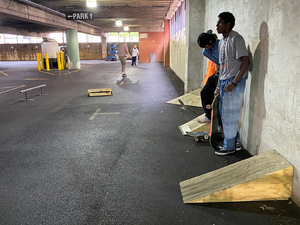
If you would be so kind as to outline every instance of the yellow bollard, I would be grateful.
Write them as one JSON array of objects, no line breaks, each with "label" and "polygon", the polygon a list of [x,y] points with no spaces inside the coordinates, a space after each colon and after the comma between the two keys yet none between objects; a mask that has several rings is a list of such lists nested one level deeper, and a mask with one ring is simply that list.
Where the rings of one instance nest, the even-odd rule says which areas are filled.
[{"label": "yellow bollard", "polygon": [[61,69],[64,69],[65,68],[64,61],[64,54],[62,50],[60,50],[61,60]]},{"label": "yellow bollard", "polygon": [[42,52],[40,55],[41,69],[44,69],[44,65]]},{"label": "yellow bollard", "polygon": [[45,53],[46,65],[47,72],[48,71],[50,71],[49,64],[49,62],[48,53]]},{"label": "yellow bollard", "polygon": [[38,68],[39,72],[41,70],[40,61],[40,54],[38,52],[37,55]]},{"label": "yellow bollard", "polygon": [[58,54],[57,52],[57,60],[58,70],[61,70],[60,55],[59,52]]}]

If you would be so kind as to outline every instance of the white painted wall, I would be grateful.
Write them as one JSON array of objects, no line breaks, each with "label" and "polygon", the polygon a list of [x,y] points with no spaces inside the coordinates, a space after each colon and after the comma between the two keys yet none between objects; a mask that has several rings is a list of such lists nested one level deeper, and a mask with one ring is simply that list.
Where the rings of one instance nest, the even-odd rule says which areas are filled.
[{"label": "white painted wall", "polygon": [[185,31],[181,31],[171,37],[170,42],[170,67],[183,82],[185,83],[187,82],[186,71],[186,48],[187,50],[186,43],[186,33]]},{"label": "white painted wall", "polygon": [[[300,26],[300,0],[255,0],[251,1],[247,0],[205,0],[205,30],[212,29],[215,31],[218,14],[224,11],[229,11],[233,13],[236,19],[236,25],[233,29],[240,33],[244,38],[250,53],[252,64],[246,86],[244,104],[241,116],[241,135],[242,143],[249,152],[254,155],[273,149],[277,151],[294,165],[294,173],[292,198],[299,206],[300,204],[300,108],[300,96],[296,94],[299,93],[300,81],[300,53],[299,48]],[[204,75],[207,68],[203,68]]]}]

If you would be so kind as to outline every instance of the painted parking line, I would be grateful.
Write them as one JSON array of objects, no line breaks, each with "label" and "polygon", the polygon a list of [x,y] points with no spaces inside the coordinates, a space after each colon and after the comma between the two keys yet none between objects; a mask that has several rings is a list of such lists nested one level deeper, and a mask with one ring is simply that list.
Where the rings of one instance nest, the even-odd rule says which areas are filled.
[{"label": "painted parking line", "polygon": [[90,65],[92,66],[88,66],[77,70],[73,71],[63,74],[64,75],[66,75],[77,72],[81,70],[86,69],[95,65]]},{"label": "painted parking line", "polygon": [[120,114],[120,112],[117,112],[113,113],[98,113],[98,115],[116,115]]},{"label": "painted parking line", "polygon": [[7,74],[1,71],[0,72],[0,73],[4,74],[5,76],[9,76]]},{"label": "painted parking line", "polygon": [[28,79],[23,79],[26,80],[50,80],[47,78],[26,78]]},{"label": "painted parking line", "polygon": [[49,72],[38,70],[36,71],[41,72],[47,74],[54,75],[54,74]]},{"label": "painted parking line", "polygon": [[11,91],[15,90],[22,87],[27,86],[25,85],[21,85],[19,86],[18,86],[14,88],[9,89],[5,91],[0,92],[0,94],[1,94]]},{"label": "painted parking line", "polygon": [[98,113],[102,110],[101,109],[97,109],[96,112],[92,115],[93,116],[88,119],[90,120],[94,120],[97,115],[117,115],[121,113],[119,112],[105,113]]},{"label": "painted parking line", "polygon": [[93,116],[88,119],[90,120],[94,120],[94,118],[98,115],[101,110],[102,109],[97,109],[96,112],[92,115]]}]

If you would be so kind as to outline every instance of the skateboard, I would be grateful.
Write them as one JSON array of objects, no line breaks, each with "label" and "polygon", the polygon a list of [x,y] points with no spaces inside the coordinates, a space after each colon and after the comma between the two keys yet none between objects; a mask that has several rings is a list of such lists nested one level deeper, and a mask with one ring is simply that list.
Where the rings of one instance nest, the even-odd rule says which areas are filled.
[{"label": "skateboard", "polygon": [[195,138],[193,139],[197,142],[199,141],[204,142],[208,142],[210,136],[210,132],[186,132],[187,135]]},{"label": "skateboard", "polygon": [[187,106],[179,99],[178,100],[181,105],[181,107],[179,107],[185,111],[189,110],[188,109],[192,112],[198,116],[200,116],[200,114],[195,111]]},{"label": "skateboard", "polygon": [[212,108],[211,116],[211,120],[210,135],[209,142],[212,148],[213,148],[216,150],[218,146],[217,143],[218,139],[218,135],[219,117],[219,95],[216,95],[214,99],[211,106]]}]

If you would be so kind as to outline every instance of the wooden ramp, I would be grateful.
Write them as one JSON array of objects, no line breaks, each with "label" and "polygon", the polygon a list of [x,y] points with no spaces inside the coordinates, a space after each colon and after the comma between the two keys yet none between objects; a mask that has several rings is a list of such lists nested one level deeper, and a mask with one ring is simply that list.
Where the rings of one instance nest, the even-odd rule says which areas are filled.
[{"label": "wooden ramp", "polygon": [[100,89],[88,89],[88,96],[105,96],[112,95],[112,89],[110,88],[102,88]]},{"label": "wooden ramp", "polygon": [[293,166],[284,158],[274,150],[272,150],[225,167],[197,177],[181,182],[180,185],[183,201],[185,203],[199,203],[222,202],[258,201],[275,200],[286,200],[291,197]]},{"label": "wooden ramp", "polygon": [[209,132],[210,130],[210,123],[199,123],[197,122],[198,118],[203,117],[205,117],[205,114],[200,115],[202,116],[197,117],[194,119],[180,126],[179,125],[180,132],[181,130],[182,135],[186,135],[187,132]]},{"label": "wooden ramp", "polygon": [[182,100],[183,103],[188,106],[193,106],[202,107],[201,99],[200,94],[200,93],[202,89],[201,88],[197,89],[196,90],[181,96],[177,98],[171,100],[166,103],[173,104],[181,105],[180,104],[178,100],[178,99]]}]

